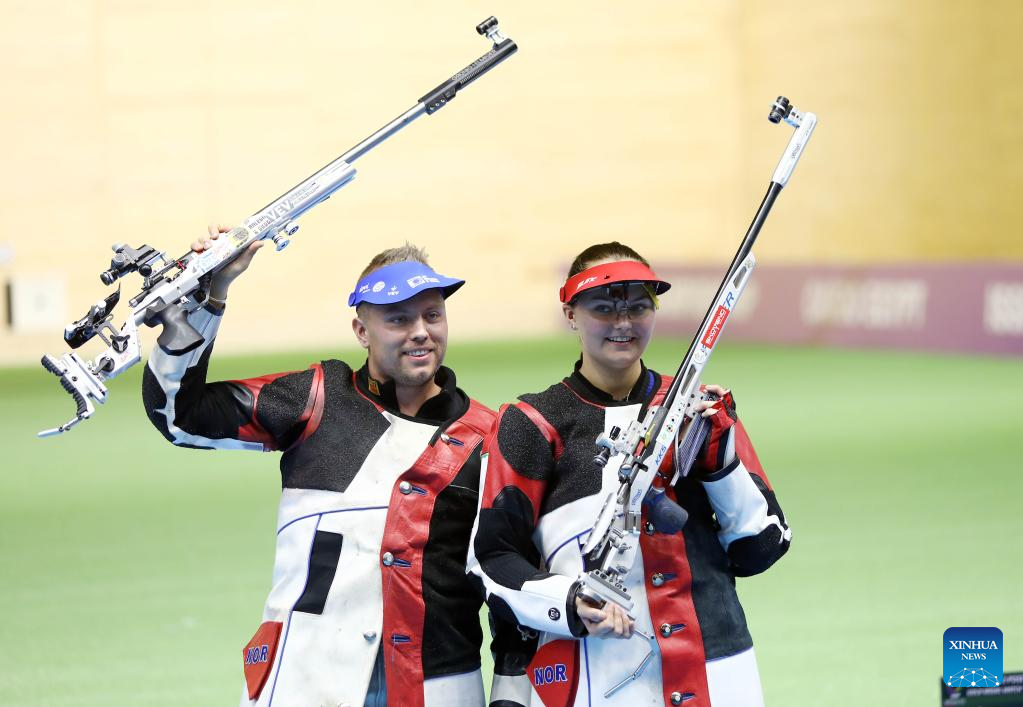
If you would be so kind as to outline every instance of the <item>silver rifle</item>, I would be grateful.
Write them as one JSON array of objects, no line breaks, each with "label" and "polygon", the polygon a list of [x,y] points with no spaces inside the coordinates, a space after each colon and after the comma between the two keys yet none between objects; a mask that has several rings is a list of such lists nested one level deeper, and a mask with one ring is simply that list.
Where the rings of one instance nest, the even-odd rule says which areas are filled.
[{"label": "silver rifle", "polygon": [[[697,404],[712,397],[699,389],[701,374],[746,286],[756,262],[751,249],[776,199],[789,180],[817,123],[816,114],[799,112],[785,97],[779,97],[771,107],[770,123],[784,122],[796,128],[774,173],[767,192],[660,406],[650,406],[641,420],[633,421],[623,432],[616,426],[595,441],[599,450],[593,462],[602,468],[609,465],[618,472],[619,489],[608,494],[582,551],[590,570],[580,574],[579,596],[592,606],[601,607],[611,600],[631,612],[634,603],[622,580],[634,565],[642,531],[642,508],[647,506],[648,518],[655,531],[673,534],[681,531],[689,515],[653,483],[664,458],[674,444],[675,471],[670,486],[688,474],[706,438],[709,423],[697,411]],[[649,663],[656,645],[655,637],[636,631],[652,648],[634,672],[607,691],[606,698],[638,677]]]},{"label": "silver rifle", "polygon": [[141,361],[140,325],[163,327],[157,343],[171,354],[180,355],[199,347],[205,340],[187,321],[188,314],[206,304],[211,278],[246,250],[254,241],[271,239],[279,252],[287,246],[298,228],[297,219],[308,210],[321,203],[356,176],[352,163],[422,115],[435,113],[455,97],[458,92],[518,50],[515,42],[501,34],[496,18],[490,17],[475,28],[493,44],[488,52],[420,98],[414,106],[235,227],[202,253],[189,252],[177,259],[168,259],[165,253],[145,244],[137,248],[115,243],[111,267],[99,276],[104,285],[110,285],[126,274],[137,271],[144,279],[143,290],[129,301],[131,311],[119,329],[112,324],[112,311],[120,297],[120,288],[91,307],[85,316],[65,327],[64,340],[75,350],[97,335],[108,348],[90,361],[73,351],[58,358],[44,354],[41,365],[60,378],[61,384],[77,403],[76,416],[59,427],[39,432],[40,438],[62,433],[93,415],[96,403],[105,403],[108,392],[104,382]]}]

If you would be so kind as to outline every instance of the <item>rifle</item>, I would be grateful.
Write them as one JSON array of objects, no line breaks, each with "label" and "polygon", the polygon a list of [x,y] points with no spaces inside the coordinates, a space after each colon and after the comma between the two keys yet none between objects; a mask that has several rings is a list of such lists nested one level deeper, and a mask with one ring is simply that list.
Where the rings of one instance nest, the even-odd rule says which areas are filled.
[{"label": "rifle", "polygon": [[[795,129],[773,175],[767,191],[660,406],[650,406],[642,420],[633,421],[624,432],[616,426],[595,440],[599,451],[593,461],[599,467],[617,469],[620,488],[608,495],[582,551],[590,570],[580,574],[579,598],[600,609],[610,600],[631,611],[634,603],[622,581],[634,564],[642,527],[642,506],[648,507],[648,518],[657,532],[672,534],[682,531],[689,514],[652,483],[665,456],[674,444],[675,471],[671,485],[688,474],[709,432],[709,423],[696,410],[696,406],[711,395],[700,391],[700,376],[756,265],[751,249],[775,201],[787,183],[817,123],[816,114],[800,112],[782,95],[771,106],[769,122],[777,124],[783,121]],[[652,658],[656,643],[655,637],[636,630],[651,646],[650,652],[631,674],[610,689],[605,698],[640,676]]]},{"label": "rifle", "polygon": [[475,27],[477,32],[493,43],[489,51],[420,98],[415,105],[235,227],[203,253],[190,252],[173,260],[146,243],[137,248],[114,243],[110,268],[99,275],[102,283],[109,286],[132,271],[144,277],[143,290],[129,301],[131,312],[118,330],[112,323],[112,311],[120,299],[120,288],[92,306],[84,316],[65,327],[64,340],[74,350],[98,335],[108,348],[89,362],[73,351],[58,358],[45,354],[41,361],[44,368],[60,378],[61,384],[77,405],[76,416],[63,425],[37,433],[40,438],[60,434],[93,415],[96,403],[105,403],[108,392],[104,383],[141,361],[139,325],[163,327],[156,343],[171,354],[181,355],[201,346],[205,339],[187,322],[187,315],[207,303],[211,278],[258,240],[272,239],[278,251],[286,247],[299,228],[297,218],[322,202],[355,177],[354,162],[423,114],[431,115],[442,108],[464,88],[517,51],[516,43],[502,34],[493,15]]}]

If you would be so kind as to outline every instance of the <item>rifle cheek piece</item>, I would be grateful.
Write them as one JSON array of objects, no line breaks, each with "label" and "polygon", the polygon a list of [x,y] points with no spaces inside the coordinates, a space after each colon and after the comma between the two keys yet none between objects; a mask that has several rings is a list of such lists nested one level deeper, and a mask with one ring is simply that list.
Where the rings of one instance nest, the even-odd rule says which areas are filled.
[{"label": "rifle cheek piece", "polygon": [[681,532],[688,520],[688,512],[677,503],[668,497],[664,489],[651,487],[647,493],[643,504],[647,506],[647,517],[653,525],[656,532],[671,535]]}]

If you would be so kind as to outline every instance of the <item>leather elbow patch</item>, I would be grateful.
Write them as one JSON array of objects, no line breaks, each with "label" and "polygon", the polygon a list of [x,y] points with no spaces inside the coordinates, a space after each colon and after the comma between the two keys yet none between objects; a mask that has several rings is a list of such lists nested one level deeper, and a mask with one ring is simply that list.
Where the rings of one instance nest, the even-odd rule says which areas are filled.
[{"label": "leather elbow patch", "polygon": [[533,524],[533,507],[526,495],[516,487],[506,487],[496,497],[493,507],[480,509],[478,520],[478,529],[475,537],[474,550],[482,571],[493,581],[504,587],[519,590],[524,582],[534,578],[540,567],[539,552],[532,540]]},{"label": "leather elbow patch", "polygon": [[507,486],[498,493],[493,502],[490,510],[506,513],[510,523],[517,536],[531,537],[533,531],[534,507],[530,499],[522,490],[515,486]]},{"label": "leather elbow patch", "polygon": [[167,397],[157,378],[147,364],[143,371],[143,400],[146,413],[150,421],[167,440],[173,443],[175,440],[174,436],[170,433],[166,416],[163,412],[167,404]]},{"label": "leather elbow patch", "polygon": [[731,542],[727,551],[735,576],[743,577],[756,575],[766,570],[786,553],[790,545],[790,541],[783,536],[783,531],[778,525],[772,524],[756,535],[739,538]]},{"label": "leather elbow patch", "polygon": [[510,605],[501,597],[495,594],[491,594],[487,599],[487,605],[492,614],[500,620],[513,626],[518,624],[518,619]]}]

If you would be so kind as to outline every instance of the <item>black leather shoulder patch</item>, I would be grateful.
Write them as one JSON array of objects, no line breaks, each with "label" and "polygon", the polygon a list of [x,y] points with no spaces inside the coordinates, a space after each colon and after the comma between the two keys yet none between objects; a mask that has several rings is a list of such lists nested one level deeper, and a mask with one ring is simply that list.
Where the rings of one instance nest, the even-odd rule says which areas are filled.
[{"label": "black leather shoulder patch", "polygon": [[497,436],[498,450],[506,462],[521,476],[534,480],[544,480],[548,478],[554,466],[553,451],[550,444],[531,419],[516,406],[509,406],[502,416]]},{"label": "black leather shoulder patch", "polygon": [[256,418],[259,423],[278,443],[278,448],[285,449],[292,444],[300,433],[299,422],[309,400],[314,374],[312,368],[303,371],[292,373],[282,376],[263,386],[259,393],[256,405]]},{"label": "black leather shoulder patch", "polygon": [[286,451],[281,460],[282,482],[285,488],[316,489],[341,492],[345,491],[362,466],[373,447],[389,427],[389,422],[373,405],[355,390],[352,380],[352,369],[340,360],[323,361],[324,385],[324,402],[322,419],[316,431],[302,442]]}]

